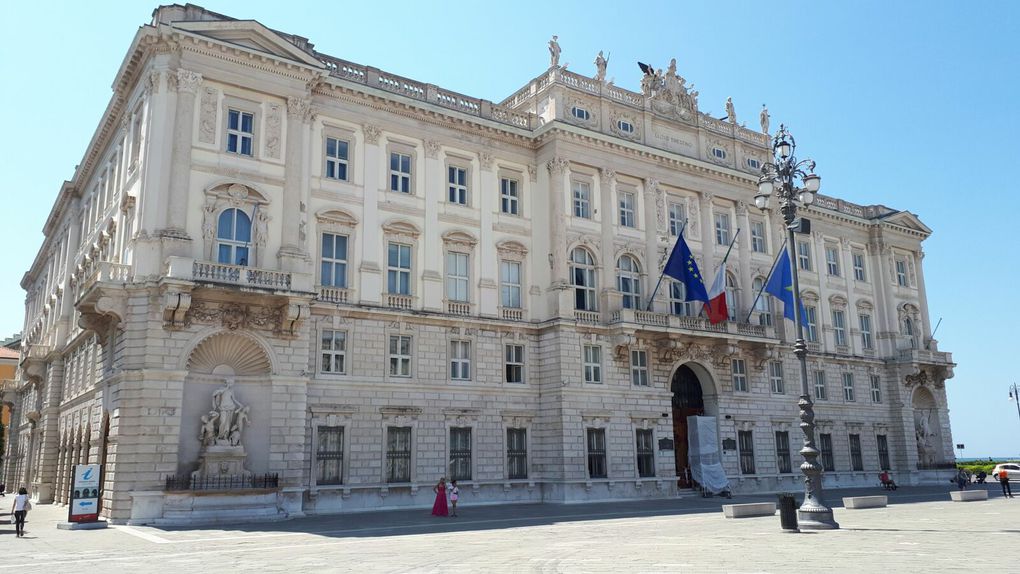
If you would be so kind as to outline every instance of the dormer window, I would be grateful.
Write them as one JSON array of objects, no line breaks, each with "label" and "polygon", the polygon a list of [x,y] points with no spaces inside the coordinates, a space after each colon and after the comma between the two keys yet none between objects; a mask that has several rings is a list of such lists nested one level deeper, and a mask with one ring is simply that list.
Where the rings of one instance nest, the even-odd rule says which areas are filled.
[{"label": "dormer window", "polygon": [[760,169],[760,163],[757,159],[751,158],[747,158],[746,163],[748,167],[754,170],[756,170]]},{"label": "dormer window", "polygon": [[577,106],[573,106],[571,109],[571,115],[576,118],[582,120],[586,121],[590,119],[590,113],[584,108]]},{"label": "dormer window", "polygon": [[634,132],[635,128],[632,124],[624,120],[618,120],[617,126],[620,132],[630,134]]},{"label": "dormer window", "polygon": [[714,147],[711,151],[712,155],[718,159],[724,159],[728,156],[724,149],[718,147]]}]

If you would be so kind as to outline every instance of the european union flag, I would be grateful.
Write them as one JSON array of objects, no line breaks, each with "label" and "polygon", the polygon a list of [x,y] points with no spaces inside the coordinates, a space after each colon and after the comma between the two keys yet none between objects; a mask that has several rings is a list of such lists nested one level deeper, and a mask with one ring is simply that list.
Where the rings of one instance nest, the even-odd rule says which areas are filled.
[{"label": "european union flag", "polygon": [[[794,296],[791,263],[785,246],[778,257],[778,262],[768,282],[763,290],[784,303],[784,317],[792,321],[794,320]],[[801,305],[800,314],[802,326],[808,327],[806,315],[803,305]]]},{"label": "european union flag", "polygon": [[680,235],[666,263],[663,274],[671,277],[684,284],[686,293],[685,301],[700,301],[708,303],[709,298],[702,277],[692,254],[682,235]]}]

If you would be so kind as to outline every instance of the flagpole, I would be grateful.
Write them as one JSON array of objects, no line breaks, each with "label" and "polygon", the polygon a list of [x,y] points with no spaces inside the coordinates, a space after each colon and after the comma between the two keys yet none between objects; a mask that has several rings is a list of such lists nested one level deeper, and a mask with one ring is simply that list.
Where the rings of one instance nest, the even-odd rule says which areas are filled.
[{"label": "flagpole", "polygon": [[762,288],[758,291],[757,295],[752,303],[751,309],[750,309],[745,322],[749,322],[750,318],[754,311],[755,306],[774,272],[779,261],[779,258],[787,244],[787,240],[784,239],[783,245],[779,251],[767,276],[764,283],[762,284]]},{"label": "flagpole", "polygon": [[[650,297],[645,311],[650,311],[655,297],[661,285],[665,270],[665,266],[664,264],[656,285]],[[677,236],[677,243],[681,239],[687,224],[686,218]],[[673,248],[674,250],[676,247],[676,241]],[[672,255],[672,249],[669,254]]]},{"label": "flagpole", "polygon": [[[718,270],[723,270],[734,245],[739,235],[741,229],[737,228],[736,232],[733,236]],[[709,302],[706,301],[702,307],[702,311],[707,317],[708,315]],[[725,276],[723,279],[723,291],[725,294],[726,281]],[[711,297],[711,292],[708,296]]]}]

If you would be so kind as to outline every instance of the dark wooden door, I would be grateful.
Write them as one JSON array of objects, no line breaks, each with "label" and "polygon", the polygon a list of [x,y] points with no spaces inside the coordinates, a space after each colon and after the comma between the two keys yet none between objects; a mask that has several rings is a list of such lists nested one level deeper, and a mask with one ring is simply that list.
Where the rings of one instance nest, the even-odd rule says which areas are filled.
[{"label": "dark wooden door", "polygon": [[696,374],[688,367],[684,365],[678,368],[673,377],[671,388],[673,394],[672,404],[675,462],[678,488],[690,488],[694,486],[690,478],[687,417],[704,415],[704,405],[701,386]]}]

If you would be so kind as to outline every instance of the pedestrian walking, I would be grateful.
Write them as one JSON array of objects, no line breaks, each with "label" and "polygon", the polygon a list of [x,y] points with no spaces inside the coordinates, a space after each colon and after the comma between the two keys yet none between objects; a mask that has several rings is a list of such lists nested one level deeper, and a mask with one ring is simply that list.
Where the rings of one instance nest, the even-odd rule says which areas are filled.
[{"label": "pedestrian walking", "polygon": [[450,517],[457,517],[457,506],[459,498],[459,489],[457,485],[457,480],[455,479],[450,482],[450,496],[449,496],[452,507]]},{"label": "pedestrian walking", "polygon": [[12,513],[15,519],[16,533],[17,537],[23,537],[25,533],[24,526],[27,513],[31,508],[31,504],[28,498],[28,492],[25,487],[21,487],[14,499],[12,507]]},{"label": "pedestrian walking", "polygon": [[449,515],[447,500],[446,478],[444,476],[433,489],[436,494],[436,496],[432,511],[432,516],[441,516],[445,517]]},{"label": "pedestrian walking", "polygon": [[1002,490],[1004,497],[1012,498],[1013,496],[1009,480],[1008,474],[1006,470],[1001,470],[998,474],[999,480]]}]

